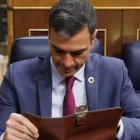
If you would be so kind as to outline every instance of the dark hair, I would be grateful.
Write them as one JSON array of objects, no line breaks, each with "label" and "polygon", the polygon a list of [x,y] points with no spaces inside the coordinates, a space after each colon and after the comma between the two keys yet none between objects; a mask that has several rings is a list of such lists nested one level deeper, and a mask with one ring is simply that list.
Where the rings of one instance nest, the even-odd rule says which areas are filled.
[{"label": "dark hair", "polygon": [[64,36],[69,38],[73,36],[79,32],[85,27],[87,26],[91,37],[92,37],[94,32],[95,32],[96,26],[96,16],[95,11],[91,5],[85,0],[58,0],[55,5],[51,8],[48,24],[49,24],[49,28],[51,31],[51,27],[54,31],[62,33]]}]

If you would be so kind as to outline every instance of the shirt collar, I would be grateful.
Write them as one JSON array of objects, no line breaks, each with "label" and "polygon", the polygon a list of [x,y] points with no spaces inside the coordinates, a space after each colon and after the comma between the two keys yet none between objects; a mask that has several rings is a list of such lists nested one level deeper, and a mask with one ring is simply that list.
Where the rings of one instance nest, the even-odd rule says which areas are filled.
[{"label": "shirt collar", "polygon": [[57,84],[58,84],[64,80],[66,78],[64,77],[61,75],[60,75],[55,66],[53,62],[52,57],[50,59],[51,68],[52,74],[52,81],[56,83]]},{"label": "shirt collar", "polygon": [[74,75],[77,79],[78,80],[82,82],[83,80],[84,82],[84,75],[85,63]]}]

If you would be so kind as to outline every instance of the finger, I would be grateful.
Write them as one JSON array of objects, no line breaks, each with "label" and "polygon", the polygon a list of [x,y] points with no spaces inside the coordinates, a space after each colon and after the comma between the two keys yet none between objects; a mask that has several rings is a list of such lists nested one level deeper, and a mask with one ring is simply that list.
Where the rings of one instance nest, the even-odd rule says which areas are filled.
[{"label": "finger", "polygon": [[29,135],[25,133],[23,133],[14,129],[10,128],[11,129],[7,128],[6,129],[6,134],[9,134],[17,138],[27,140],[34,140],[36,138],[34,138]]},{"label": "finger", "polygon": [[6,124],[7,128],[6,126],[7,130],[6,128],[7,131],[11,130],[15,130],[21,132],[21,133],[25,133],[29,135],[33,135],[32,134],[27,128],[27,127],[20,124],[14,121],[7,121]]},{"label": "finger", "polygon": [[20,139],[14,136],[9,133],[6,132],[4,135],[3,140],[23,140],[25,139]]},{"label": "finger", "polygon": [[31,136],[36,138],[39,134],[38,135],[38,130],[28,119],[21,115],[20,114],[12,113],[10,116],[10,118],[7,122],[7,128],[8,126],[13,128],[19,131],[27,134]]},{"label": "finger", "polygon": [[21,124],[26,126],[32,133],[36,134],[38,131],[38,130],[32,123],[32,122],[25,117],[23,115],[19,114],[12,113],[11,115],[15,118],[17,122]]},{"label": "finger", "polygon": [[30,131],[27,127],[17,122],[10,119],[10,121],[9,119],[6,123],[6,127],[7,129],[6,130],[8,131],[12,129],[13,131],[13,129],[22,133],[23,133],[27,134],[31,136],[35,135],[31,132]]}]

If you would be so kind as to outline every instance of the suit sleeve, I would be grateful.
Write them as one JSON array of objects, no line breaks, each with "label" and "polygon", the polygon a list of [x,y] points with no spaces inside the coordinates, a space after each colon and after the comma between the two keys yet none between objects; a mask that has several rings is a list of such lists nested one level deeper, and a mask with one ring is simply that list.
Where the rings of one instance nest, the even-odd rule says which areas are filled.
[{"label": "suit sleeve", "polygon": [[122,137],[121,140],[140,140],[140,99],[136,94],[133,87],[130,79],[129,78],[127,70],[123,62],[122,63],[123,79],[120,93],[121,107],[123,107],[124,111],[122,118],[121,117],[124,127],[124,132]]},{"label": "suit sleeve", "polygon": [[12,82],[12,76],[10,75],[14,74],[12,72],[12,67],[10,67],[7,72],[5,76],[4,77],[3,81],[0,88],[0,136],[5,130],[5,124],[7,120],[8,119],[10,114],[13,112],[17,112],[18,108],[16,107],[18,107],[18,103],[16,95],[16,91],[14,89]]}]

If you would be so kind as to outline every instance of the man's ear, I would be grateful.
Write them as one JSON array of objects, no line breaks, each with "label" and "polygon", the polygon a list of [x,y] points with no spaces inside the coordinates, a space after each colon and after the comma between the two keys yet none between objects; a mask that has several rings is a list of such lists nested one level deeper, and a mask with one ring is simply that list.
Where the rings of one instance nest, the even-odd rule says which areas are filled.
[{"label": "man's ear", "polygon": [[48,40],[50,40],[51,34],[51,29],[49,27],[48,34]]},{"label": "man's ear", "polygon": [[51,34],[51,30],[49,28],[48,33],[48,38],[49,50],[50,48],[50,40]]},{"label": "man's ear", "polygon": [[50,40],[50,31],[48,31],[48,40]]},{"label": "man's ear", "polygon": [[91,46],[93,47],[95,45],[93,45],[96,39],[97,30],[96,29],[91,39]]}]

